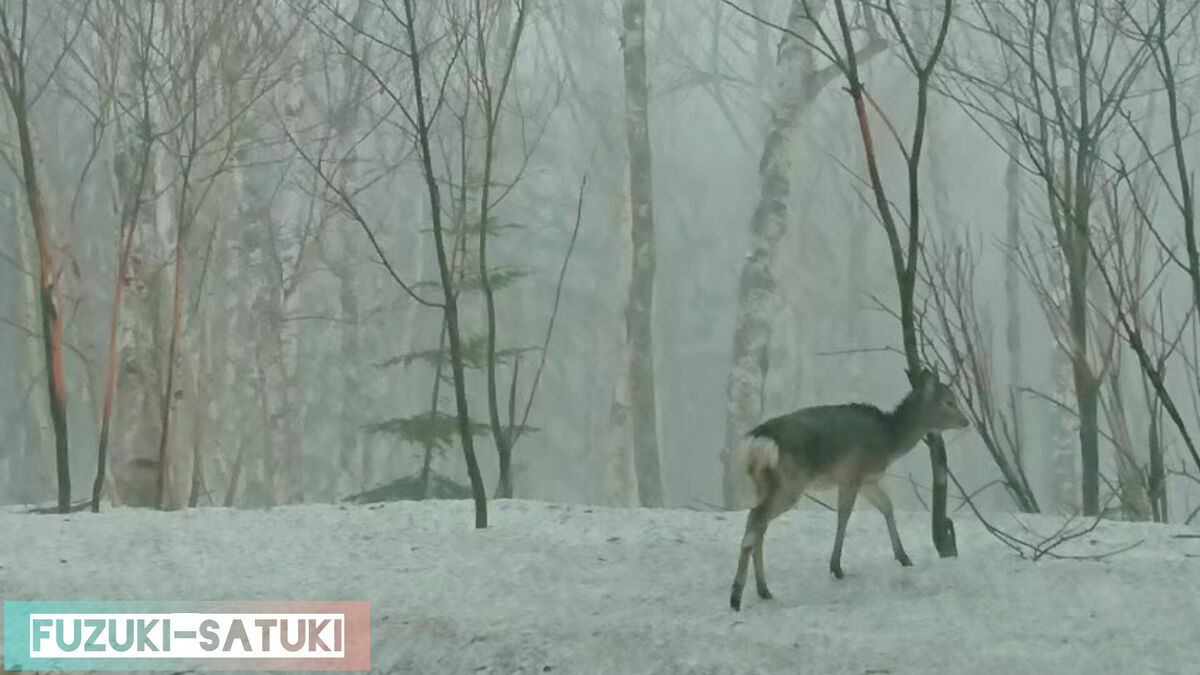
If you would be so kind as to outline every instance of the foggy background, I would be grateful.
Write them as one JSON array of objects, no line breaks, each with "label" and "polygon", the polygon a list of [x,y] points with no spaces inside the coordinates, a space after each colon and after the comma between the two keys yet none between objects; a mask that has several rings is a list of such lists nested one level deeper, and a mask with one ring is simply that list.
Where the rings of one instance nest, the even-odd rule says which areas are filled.
[{"label": "foggy background", "polygon": [[[422,472],[427,454],[431,473],[468,486],[441,308],[421,305],[395,279],[432,303],[443,299],[418,129],[403,2],[3,2],[6,74],[0,192],[0,502],[48,505],[56,495],[55,445],[39,297],[39,250],[31,220],[17,111],[24,111],[42,199],[61,330],[72,500],[89,499],[96,468],[122,235],[136,222],[123,284],[104,497],[116,504],[156,505],[156,476],[164,469],[163,507],[333,502]],[[855,110],[840,73],[817,92],[795,90],[787,76],[829,67],[828,59],[801,44],[800,65],[782,63],[784,32],[799,2],[751,0],[736,3],[760,22],[717,0],[647,2],[644,30],[653,208],[653,307],[650,319],[662,502],[669,507],[720,508],[739,279],[752,243],[751,221],[764,193],[760,162],[777,137],[781,97],[803,97],[783,158],[789,163],[785,226],[771,262],[777,284],[758,420],[813,404],[864,400],[888,410],[908,391],[891,254],[870,190]],[[484,81],[497,89],[512,44],[512,76],[495,118],[487,257],[495,299],[497,407],[507,423],[511,393],[518,423],[530,395],[552,314],[553,330],[527,424],[512,451],[514,497],[635,506],[634,467],[613,402],[624,365],[626,306],[634,257],[623,3],[604,0],[421,0],[415,7],[429,137],[447,249],[455,260],[466,390],[483,484],[491,497],[500,472],[488,412],[485,304],[478,277],[478,237],[488,131]],[[1000,412],[1020,411],[1020,461],[1042,512],[1080,510],[1081,466],[1075,395],[1059,315],[1046,307],[1067,297],[1047,270],[1060,269],[1045,182],[1015,140],[995,88],[1029,81],[982,26],[1020,35],[1021,5],[1044,5],[1034,22],[1071,22],[1068,6],[1084,5],[1082,24],[1099,26],[1094,68],[1106,86],[1138,62],[1099,146],[1091,221],[1096,245],[1142,263],[1107,268],[1137,289],[1138,307],[1114,302],[1098,274],[1087,278],[1088,357],[1100,373],[1099,501],[1117,518],[1184,520],[1196,509],[1198,472],[1177,425],[1163,413],[1118,318],[1122,308],[1138,317],[1188,431],[1198,429],[1195,310],[1185,244],[1166,88],[1134,19],[1151,27],[1158,3],[1073,3],[956,2],[944,52],[932,78],[920,179],[922,242],[931,269],[946,269],[936,252],[967,246],[987,382]],[[848,2],[860,48],[877,31],[883,47],[860,62],[883,181],[899,212],[907,212],[907,174],[889,123],[908,144],[915,120],[915,79],[888,19]],[[1196,12],[1167,2],[1185,160],[1200,160],[1191,130],[1199,87]],[[1002,478],[975,427],[946,435],[950,469],[969,493]],[[923,444],[888,470],[889,490],[901,509],[922,509],[929,499],[930,455]],[[895,11],[921,54],[929,53],[942,3],[896,2]],[[925,341],[948,354],[932,307],[937,285],[922,271],[915,290]],[[1167,513],[1153,507],[1152,446],[1162,449]],[[988,509],[1018,508],[999,483],[975,496]],[[1060,63],[1063,96],[1078,99],[1078,70]],[[812,1],[822,26],[836,32],[833,4]],[[1165,170],[1154,171],[1133,130],[1143,133]],[[18,106],[9,92],[21,65],[26,96]],[[942,377],[980,391],[942,362]],[[168,353],[178,303],[178,335],[173,366]],[[1072,57],[1069,30],[1061,27],[1059,50]],[[1118,206],[1104,210],[1105,185]]]}]

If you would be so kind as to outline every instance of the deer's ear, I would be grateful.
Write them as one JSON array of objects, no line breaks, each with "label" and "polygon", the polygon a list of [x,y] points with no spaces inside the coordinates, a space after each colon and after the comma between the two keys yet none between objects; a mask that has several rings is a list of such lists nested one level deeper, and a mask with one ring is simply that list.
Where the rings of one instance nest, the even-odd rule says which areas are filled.
[{"label": "deer's ear", "polygon": [[920,367],[915,372],[909,371],[910,377],[912,380],[914,389],[925,394],[931,393],[935,388],[938,380],[936,373],[924,367]]}]

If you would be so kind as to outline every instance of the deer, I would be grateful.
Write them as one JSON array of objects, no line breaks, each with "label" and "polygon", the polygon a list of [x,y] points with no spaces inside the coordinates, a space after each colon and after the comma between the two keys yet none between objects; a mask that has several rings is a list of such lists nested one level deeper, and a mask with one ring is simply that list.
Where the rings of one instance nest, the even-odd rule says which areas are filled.
[{"label": "deer", "polygon": [[757,595],[766,601],[772,598],[765,579],[763,551],[764,534],[770,521],[790,509],[810,487],[837,487],[837,530],[828,569],[837,580],[844,577],[840,562],[847,522],[860,491],[884,516],[894,556],[904,568],[912,565],[897,532],[891,500],[878,481],[891,463],[908,453],[928,433],[969,427],[969,421],[960,409],[952,388],[939,380],[935,371],[921,368],[908,372],[912,389],[891,412],[863,403],[812,406],[764,421],[746,434],[734,457],[755,484],[756,504],[749,511],[730,599],[732,609],[739,612],[749,559],[753,557]]}]

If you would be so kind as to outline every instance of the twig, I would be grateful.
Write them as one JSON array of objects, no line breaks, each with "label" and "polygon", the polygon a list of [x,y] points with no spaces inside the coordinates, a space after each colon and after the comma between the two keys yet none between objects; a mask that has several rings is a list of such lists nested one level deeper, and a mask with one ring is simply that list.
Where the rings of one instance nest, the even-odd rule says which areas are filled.
[{"label": "twig", "polygon": [[578,193],[576,218],[571,238],[562,264],[557,282],[554,301],[540,353],[539,363],[532,381],[531,387],[522,416],[522,421],[519,427],[514,431],[514,435],[510,442],[510,447],[516,444],[526,425],[547,359],[548,348],[558,313],[566,272],[575,247],[582,220],[582,213],[587,177],[586,172],[581,180]]}]

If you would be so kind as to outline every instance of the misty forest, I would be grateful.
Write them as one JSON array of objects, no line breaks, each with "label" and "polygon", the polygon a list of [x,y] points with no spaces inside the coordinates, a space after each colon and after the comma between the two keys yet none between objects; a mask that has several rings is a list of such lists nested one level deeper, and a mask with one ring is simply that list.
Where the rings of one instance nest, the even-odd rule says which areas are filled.
[{"label": "misty forest", "polygon": [[888,409],[910,388],[906,375],[925,364],[954,390],[971,427],[928,437],[885,475],[899,509],[926,513],[939,554],[955,555],[952,515],[1014,512],[1188,524],[1200,513],[1200,255],[1196,218],[1200,21],[1198,3],[1173,0],[880,0],[354,0],[222,1],[3,0],[0,4],[0,202],[0,438],[0,500],[52,512],[134,506],[167,510],[443,498],[472,500],[474,525],[485,528],[493,498],[719,511],[750,505],[733,455],[740,438],[763,419],[809,405],[861,400]]},{"label": "misty forest", "polygon": [[[1165,0],[0,0],[0,493],[0,600],[369,601],[370,661],[378,672],[826,672],[830,673],[1195,672],[1200,552],[1200,260],[1196,198],[1200,153],[1200,1]],[[741,600],[752,557],[756,591]]]}]

